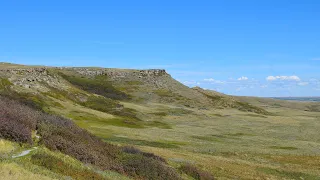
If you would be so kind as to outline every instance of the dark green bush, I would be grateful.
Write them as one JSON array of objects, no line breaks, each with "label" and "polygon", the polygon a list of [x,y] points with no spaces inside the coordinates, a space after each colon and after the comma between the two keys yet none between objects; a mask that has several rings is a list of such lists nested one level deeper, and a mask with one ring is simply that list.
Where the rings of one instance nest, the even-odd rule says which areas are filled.
[{"label": "dark green bush", "polygon": [[104,96],[105,97],[117,100],[123,100],[130,99],[130,97],[126,94],[125,93],[118,90],[109,82],[108,81],[108,77],[104,75],[96,76],[91,78],[87,77],[73,76],[68,75],[61,72],[62,73],[59,73],[61,76],[72,84],[85,91]]},{"label": "dark green bush", "polygon": [[174,169],[167,166],[162,162],[151,158],[146,157],[141,154],[125,154],[121,156],[121,161],[123,165],[125,172],[130,175],[139,179],[158,180],[177,180],[181,179],[177,173]]},{"label": "dark green bush", "polygon": [[126,153],[133,154],[140,154],[146,157],[151,158],[156,160],[161,161],[166,163],[166,160],[163,158],[152,153],[143,152],[140,150],[131,146],[124,146],[123,148],[122,146],[122,151]]},{"label": "dark green bush", "polygon": [[209,173],[205,171],[201,170],[194,166],[190,164],[185,164],[181,166],[180,169],[183,172],[197,180],[214,180],[214,177]]}]

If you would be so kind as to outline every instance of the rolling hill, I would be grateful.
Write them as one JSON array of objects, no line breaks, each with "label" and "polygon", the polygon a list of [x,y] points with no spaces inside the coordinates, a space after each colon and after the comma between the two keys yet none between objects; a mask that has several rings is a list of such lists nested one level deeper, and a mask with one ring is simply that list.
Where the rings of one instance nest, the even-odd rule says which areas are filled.
[{"label": "rolling hill", "polygon": [[[6,179],[32,178],[49,179],[63,179],[67,177],[75,179],[213,179],[213,176],[219,179],[293,179],[297,178],[316,179],[320,176],[319,165],[320,155],[320,136],[319,132],[320,102],[295,102],[263,98],[230,96],[198,87],[190,88],[173,79],[165,70],[152,69],[148,70],[116,69],[92,67],[60,67],[28,66],[5,63],[0,63],[0,140],[0,172],[5,174]],[[13,158],[22,152],[28,152],[25,156]]]}]

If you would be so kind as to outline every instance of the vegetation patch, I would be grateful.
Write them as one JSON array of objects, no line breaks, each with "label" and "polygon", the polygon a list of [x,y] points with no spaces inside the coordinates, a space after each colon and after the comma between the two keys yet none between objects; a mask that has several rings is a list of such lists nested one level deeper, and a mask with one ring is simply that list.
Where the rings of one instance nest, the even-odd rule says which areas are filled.
[{"label": "vegetation patch", "polygon": [[208,172],[204,171],[200,169],[199,169],[193,165],[189,164],[183,164],[182,166],[181,164],[180,170],[190,176],[197,180],[214,180],[214,177]]},{"label": "vegetation patch", "polygon": [[31,162],[36,165],[43,167],[53,172],[66,176],[68,176],[74,179],[84,180],[91,179],[98,179],[96,180],[102,179],[100,180],[105,179],[104,177],[97,173],[88,169],[82,168],[78,168],[69,164],[66,163],[60,159],[54,156],[47,154],[43,153],[39,153],[31,156]]},{"label": "vegetation patch", "polygon": [[156,112],[154,113],[149,113],[152,115],[163,117],[167,116],[169,114],[166,112]]},{"label": "vegetation patch", "polygon": [[32,144],[32,136],[31,132],[36,129],[36,125],[38,118],[39,120],[39,115],[33,112],[31,108],[18,104],[14,101],[0,96],[0,138],[7,139],[16,142],[27,143]]},{"label": "vegetation patch", "polygon": [[121,161],[124,165],[125,169],[125,172],[127,172],[138,179],[152,179],[157,180],[155,179],[164,180],[179,180],[181,179],[178,173],[171,168],[167,166],[162,162],[145,156],[141,154],[135,154],[127,153],[121,157]]},{"label": "vegetation patch", "polygon": [[219,142],[223,142],[227,139],[234,139],[244,136],[252,136],[254,135],[238,132],[240,133],[230,133],[219,135],[215,135],[199,136],[192,136],[192,138],[198,139],[206,141]]},{"label": "vegetation patch", "polygon": [[246,114],[243,116],[253,117],[266,118],[268,118],[266,116],[258,114]]},{"label": "vegetation patch", "polygon": [[270,146],[270,148],[274,149],[287,150],[296,150],[299,148],[287,146]]},{"label": "vegetation patch", "polygon": [[147,121],[149,122],[145,122],[146,127],[147,126],[156,127],[163,129],[172,129],[171,125],[168,124],[168,123],[157,121]]},{"label": "vegetation patch", "polygon": [[163,142],[151,141],[143,140],[133,139],[122,137],[113,136],[111,137],[103,139],[110,142],[114,142],[118,143],[134,145],[145,146],[155,147],[162,148],[180,148],[180,146],[173,142]]},{"label": "vegetation patch", "polygon": [[16,148],[15,147],[13,142],[12,144],[12,142],[1,139],[0,140],[0,159],[3,158],[4,158],[9,154],[13,152]]},{"label": "vegetation patch", "polygon": [[13,84],[7,79],[1,78],[0,79],[0,90],[7,90],[9,87],[10,86]]},{"label": "vegetation patch", "polygon": [[194,112],[192,111],[187,109],[179,108],[171,108],[167,110],[167,114],[169,115],[176,116],[181,116],[189,114],[191,114]]},{"label": "vegetation patch", "polygon": [[64,73],[60,72],[59,75],[61,76],[72,84],[81,89],[85,91],[87,91],[91,93],[98,94],[105,97],[117,100],[126,100],[130,99],[129,95],[128,95],[123,92],[118,90],[113,86],[111,82],[108,81],[108,77],[105,75],[101,75],[93,77],[88,77],[72,75],[68,75]]},{"label": "vegetation patch", "polygon": [[[104,142],[91,134],[75,125],[71,120],[56,116],[50,115],[40,111],[35,110],[20,103],[6,98],[0,97],[0,117],[1,121],[0,126],[0,132],[1,138],[9,139],[13,141],[32,144],[32,132],[36,130],[41,138],[39,144],[45,145],[49,149],[53,151],[59,151],[76,159],[85,164],[90,164],[102,170],[109,170],[114,171],[141,179],[179,179],[179,175],[170,167],[165,164],[161,158],[155,158],[158,156],[142,152],[134,154],[125,152],[117,146]],[[63,175],[74,177],[76,179],[81,179],[82,176],[85,179],[103,179],[96,173],[70,166],[54,156],[39,153],[31,156],[32,163]],[[149,142],[150,145],[165,146],[165,144]],[[173,145],[166,145],[166,147],[172,147]]]},{"label": "vegetation patch", "polygon": [[131,120],[140,121],[140,120],[136,115],[136,110],[128,108],[123,107],[123,105],[122,105],[117,102],[113,101],[113,100],[97,96],[91,96],[89,97],[88,97],[87,101],[83,102],[79,102],[79,104],[89,108],[103,112],[109,113],[115,115],[123,117],[126,119]]},{"label": "vegetation patch", "polygon": [[223,137],[218,137],[211,135],[209,136],[192,136],[192,138],[206,141],[219,142],[224,142]]},{"label": "vegetation patch", "polygon": [[224,115],[216,113],[214,114],[210,114],[210,115],[218,117],[224,117]]},{"label": "vegetation patch", "polygon": [[76,111],[72,111],[66,116],[76,121],[77,123],[82,122],[84,122],[81,124],[87,124],[87,126],[93,125],[106,126],[110,125],[115,126],[123,127],[136,128],[144,128],[143,121],[137,121],[136,119],[130,118],[117,117],[113,118],[102,118],[92,114],[84,112]]},{"label": "vegetation patch", "polygon": [[237,106],[238,110],[247,112],[251,112],[259,114],[268,115],[269,115],[271,114],[267,111],[259,107],[251,105],[249,103],[237,101],[236,104],[236,108]]},{"label": "vegetation patch", "polygon": [[279,177],[286,178],[294,179],[298,180],[302,179],[319,180],[320,178],[319,176],[308,174],[300,172],[295,172],[283,170],[278,169],[266,168],[258,168],[257,170],[261,172],[262,172]]},{"label": "vegetation patch", "polygon": [[153,92],[159,96],[164,97],[173,97],[174,95],[175,94],[171,91],[166,89],[158,89]]}]

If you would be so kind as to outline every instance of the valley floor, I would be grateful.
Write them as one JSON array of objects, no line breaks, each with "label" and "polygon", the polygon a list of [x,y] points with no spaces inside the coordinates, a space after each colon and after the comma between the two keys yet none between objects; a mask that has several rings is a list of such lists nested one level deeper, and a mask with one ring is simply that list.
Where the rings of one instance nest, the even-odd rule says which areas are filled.
[{"label": "valley floor", "polygon": [[[110,125],[110,115],[102,113],[88,112],[83,111],[83,107],[66,102],[59,102],[65,106],[64,110],[55,109],[55,111],[67,116],[74,111],[84,113],[81,118],[77,117],[73,118],[77,124],[107,141],[115,144],[136,146],[143,150],[165,157],[173,167],[183,163],[189,163],[194,164],[214,174],[217,179],[320,179],[320,113],[286,108],[270,107],[266,109],[274,115],[262,115],[230,109],[216,109],[208,110],[204,109],[184,108],[163,104],[144,104],[122,103],[125,107],[137,110],[150,121],[159,123],[159,127],[137,128],[131,128],[118,125]],[[92,118],[93,114],[100,118]]]}]

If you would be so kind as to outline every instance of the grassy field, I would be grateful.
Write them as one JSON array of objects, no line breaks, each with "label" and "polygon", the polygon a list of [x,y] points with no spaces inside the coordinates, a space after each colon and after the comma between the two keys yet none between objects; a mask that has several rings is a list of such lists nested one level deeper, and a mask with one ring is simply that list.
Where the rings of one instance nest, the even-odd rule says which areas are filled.
[{"label": "grassy field", "polygon": [[121,103],[126,107],[135,109],[145,115],[143,119],[144,123],[155,121],[165,124],[168,128],[155,127],[133,128],[112,124],[112,117],[107,114],[90,112],[77,105],[66,103],[60,103],[66,106],[66,109],[75,111],[83,115],[81,119],[74,119],[79,125],[107,141],[115,144],[136,146],[143,150],[165,157],[172,165],[177,167],[184,163],[192,163],[212,173],[219,179],[320,179],[320,122],[320,113],[286,108],[267,108],[274,115],[263,115],[239,111],[234,109],[222,109],[202,110],[191,108],[183,108],[159,103],[143,104],[129,103]]}]

